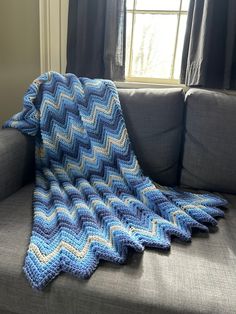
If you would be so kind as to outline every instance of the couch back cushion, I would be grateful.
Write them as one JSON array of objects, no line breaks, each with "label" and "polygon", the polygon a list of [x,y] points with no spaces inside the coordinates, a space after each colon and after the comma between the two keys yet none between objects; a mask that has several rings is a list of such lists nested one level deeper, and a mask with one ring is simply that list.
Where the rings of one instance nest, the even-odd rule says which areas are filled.
[{"label": "couch back cushion", "polygon": [[182,89],[119,89],[118,91],[130,139],[139,162],[145,174],[149,176],[155,181],[164,185],[175,185],[178,183],[179,167],[179,163],[183,124],[184,100],[184,95]]},{"label": "couch back cushion", "polygon": [[181,177],[181,185],[194,188],[212,190],[221,192],[236,193],[236,96],[228,95],[218,92],[196,89],[190,89],[186,95],[186,128],[183,161],[183,167]]}]

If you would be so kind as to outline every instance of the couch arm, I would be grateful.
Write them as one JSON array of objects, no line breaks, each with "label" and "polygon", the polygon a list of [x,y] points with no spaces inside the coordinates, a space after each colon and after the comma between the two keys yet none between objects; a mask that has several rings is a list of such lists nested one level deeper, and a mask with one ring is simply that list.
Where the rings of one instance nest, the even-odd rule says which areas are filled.
[{"label": "couch arm", "polygon": [[21,187],[26,183],[33,180],[34,172],[34,138],[24,135],[19,131],[15,129],[4,129],[0,131],[0,200],[5,198],[13,193]]}]

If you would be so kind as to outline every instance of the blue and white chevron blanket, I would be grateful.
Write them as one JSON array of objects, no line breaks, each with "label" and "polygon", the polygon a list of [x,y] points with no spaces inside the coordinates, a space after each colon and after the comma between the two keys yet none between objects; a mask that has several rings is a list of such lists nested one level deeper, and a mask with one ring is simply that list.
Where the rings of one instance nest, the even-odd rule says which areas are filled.
[{"label": "blue and white chevron blanket", "polygon": [[140,253],[146,247],[154,247],[160,249],[169,249],[171,237],[175,236],[184,241],[190,241],[192,228],[208,231],[207,224],[216,225],[216,217],[222,217],[224,212],[216,207],[225,205],[226,201],[212,194],[199,195],[180,191],[155,184],[151,179],[143,175],[129,140],[116,88],[111,81],[97,79],[79,78],[72,74],[61,75],[55,72],[50,72],[40,76],[31,84],[24,97],[23,110],[5,123],[5,127],[17,128],[23,133],[36,137],[36,180],[33,198],[34,217],[31,237],[23,268],[27,278],[34,288],[41,289],[62,271],[83,278],[89,278],[101,260],[124,264],[129,247]]}]

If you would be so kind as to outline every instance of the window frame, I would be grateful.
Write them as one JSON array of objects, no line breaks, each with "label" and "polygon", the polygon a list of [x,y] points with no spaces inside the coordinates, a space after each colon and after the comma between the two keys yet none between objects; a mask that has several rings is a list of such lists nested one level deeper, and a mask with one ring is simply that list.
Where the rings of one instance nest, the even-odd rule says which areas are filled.
[{"label": "window frame", "polygon": [[[179,9],[177,10],[146,10],[136,9],[137,0],[133,0],[133,9],[126,9],[126,14],[131,13],[132,15],[131,37],[130,42],[130,50],[128,55],[129,59],[129,64],[126,77],[125,75],[125,82],[131,82],[148,83],[159,84],[176,85],[180,85],[179,80],[174,78],[175,65],[177,49],[179,33],[179,28],[180,24],[181,16],[187,15],[188,11],[182,10],[182,6],[183,0],[180,0]],[[132,52],[134,36],[134,29],[136,14],[140,14],[145,14],[167,14],[165,15],[173,14],[177,15],[177,24],[175,37],[174,52],[171,65],[171,78],[169,79],[162,78],[156,77],[137,77],[131,75],[132,71]]]}]

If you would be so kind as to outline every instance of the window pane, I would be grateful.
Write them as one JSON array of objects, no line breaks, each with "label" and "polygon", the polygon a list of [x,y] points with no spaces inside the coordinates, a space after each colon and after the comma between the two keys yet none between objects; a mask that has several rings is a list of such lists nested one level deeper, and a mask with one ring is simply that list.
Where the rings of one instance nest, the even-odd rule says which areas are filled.
[{"label": "window pane", "polygon": [[127,13],[126,22],[126,60],[125,58],[126,62],[125,71],[125,76],[128,76],[129,66],[130,57],[131,49],[131,40],[132,24],[133,14],[131,13]]},{"label": "window pane", "polygon": [[188,11],[189,5],[190,0],[182,0],[182,6],[181,10],[186,11]]},{"label": "window pane", "polygon": [[134,0],[127,0],[126,3],[126,9],[129,10],[133,10],[133,8]]},{"label": "window pane", "polygon": [[136,9],[145,10],[179,10],[180,4],[180,0],[136,0]]},{"label": "window pane", "polygon": [[182,56],[182,52],[184,39],[186,26],[187,16],[188,15],[182,15],[180,19],[179,32],[177,47],[175,62],[174,74],[174,78],[177,79],[179,79],[180,73],[181,62]]},{"label": "window pane", "polygon": [[177,15],[173,14],[172,15],[152,14],[136,14],[135,18],[133,38],[132,52],[131,76],[137,77],[164,78],[168,79],[171,75],[171,67],[173,59],[177,22]]}]

